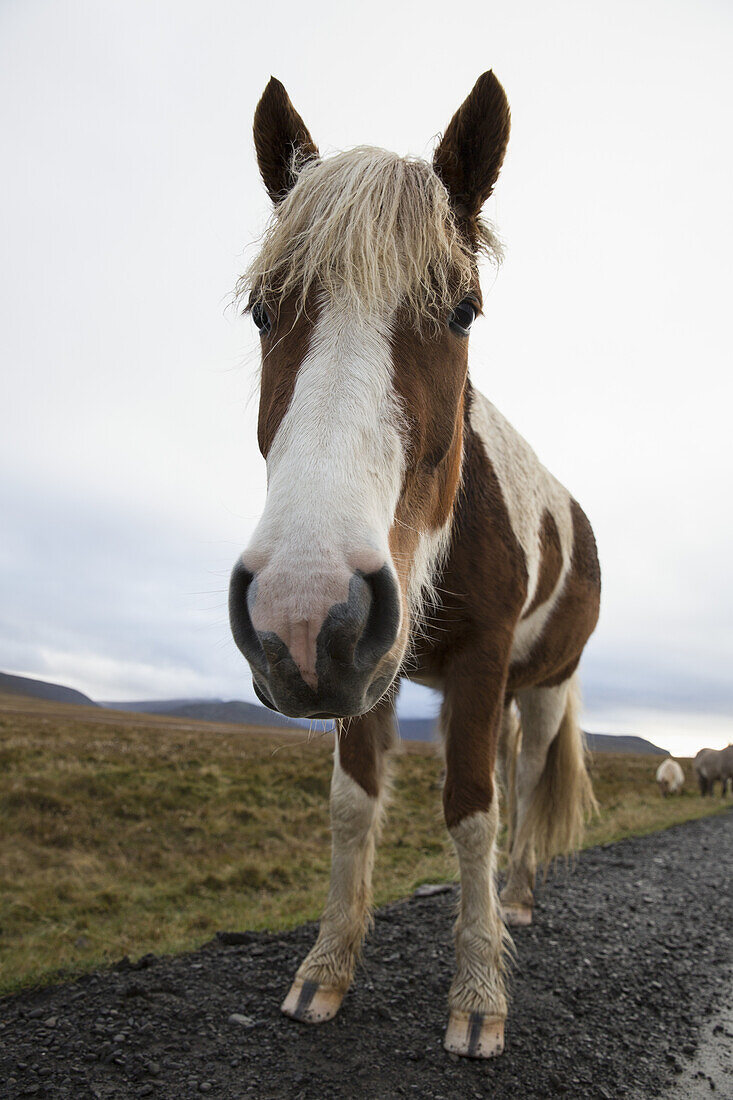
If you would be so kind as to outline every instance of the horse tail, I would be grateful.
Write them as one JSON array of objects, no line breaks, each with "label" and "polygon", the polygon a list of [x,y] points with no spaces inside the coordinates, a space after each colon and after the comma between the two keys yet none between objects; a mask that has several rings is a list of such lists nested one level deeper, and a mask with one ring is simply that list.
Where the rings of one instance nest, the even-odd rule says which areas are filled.
[{"label": "horse tail", "polygon": [[516,705],[505,712],[505,727],[501,732],[506,741],[503,755],[505,760],[504,773],[504,783],[507,813],[507,849],[511,851],[516,830],[517,801],[516,788],[516,780],[517,762],[522,742],[522,733],[520,717]]},{"label": "horse tail", "polygon": [[536,860],[547,868],[555,857],[572,853],[579,849],[582,843],[586,821],[599,810],[588,770],[588,756],[584,735],[580,725],[580,697],[579,680],[576,673],[570,680],[564,713],[557,731],[548,749],[546,761],[522,827],[519,842],[520,849],[527,843],[534,849]]}]

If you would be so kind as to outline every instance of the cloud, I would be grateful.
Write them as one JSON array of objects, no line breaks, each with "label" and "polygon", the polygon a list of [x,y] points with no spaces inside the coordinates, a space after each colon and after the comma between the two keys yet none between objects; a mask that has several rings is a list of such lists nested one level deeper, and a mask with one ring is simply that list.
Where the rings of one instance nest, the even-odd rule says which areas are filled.
[{"label": "cloud", "polygon": [[4,552],[2,610],[0,614],[0,668],[65,679],[97,698],[233,694],[253,698],[241,659],[235,650],[228,627],[226,594],[229,570],[237,551],[226,543],[207,540],[201,533],[161,515],[155,520],[148,514],[105,501],[47,494],[40,486],[0,484],[0,503],[9,537]]}]

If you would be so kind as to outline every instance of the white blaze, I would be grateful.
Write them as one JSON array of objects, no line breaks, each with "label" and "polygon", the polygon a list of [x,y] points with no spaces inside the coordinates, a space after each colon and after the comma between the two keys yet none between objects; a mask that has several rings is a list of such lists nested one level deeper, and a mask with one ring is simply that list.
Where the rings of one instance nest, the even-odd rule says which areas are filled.
[{"label": "white blaze", "polygon": [[388,537],[401,490],[405,461],[401,427],[403,416],[394,390],[389,321],[380,317],[359,318],[325,304],[314,327],[308,352],[300,367],[290,405],[278,429],[267,457],[268,490],[265,510],[244,559],[250,569],[276,573],[289,591],[280,593],[289,602],[289,613],[296,618],[311,618],[314,604],[323,598],[325,611],[333,599],[336,574],[340,582],[357,568],[369,573],[390,561]]}]

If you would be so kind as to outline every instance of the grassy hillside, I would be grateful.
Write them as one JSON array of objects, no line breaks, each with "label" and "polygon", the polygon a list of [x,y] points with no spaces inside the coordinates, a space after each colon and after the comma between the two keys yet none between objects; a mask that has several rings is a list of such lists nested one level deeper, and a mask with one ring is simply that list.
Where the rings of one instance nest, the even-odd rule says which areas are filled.
[{"label": "grassy hillside", "polygon": [[[331,740],[327,734],[307,741],[305,734],[264,731],[0,696],[0,990],[5,991],[91,968],[126,954],[185,950],[206,941],[218,929],[283,928],[317,917],[326,893],[329,859],[328,798]],[[440,814],[440,762],[431,746],[411,742],[396,761],[394,795],[374,875],[377,904],[407,894],[419,883],[455,877],[455,865]],[[658,758],[600,752],[593,757],[594,782],[602,813],[587,832],[589,845],[653,830],[716,811],[721,802],[701,799],[694,793],[687,761],[688,787],[682,798],[661,800],[653,778]]]}]

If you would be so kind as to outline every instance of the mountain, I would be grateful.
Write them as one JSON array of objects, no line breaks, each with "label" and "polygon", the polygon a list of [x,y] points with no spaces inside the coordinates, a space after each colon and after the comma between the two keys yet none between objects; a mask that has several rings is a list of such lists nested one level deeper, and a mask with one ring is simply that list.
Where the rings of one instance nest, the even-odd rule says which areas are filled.
[{"label": "mountain", "polygon": [[[586,733],[587,746],[591,751],[651,754],[667,756],[667,751],[640,737],[632,735],[617,735]],[[436,719],[428,718],[400,718],[398,723],[400,734],[403,740],[433,741],[439,738]]]},{"label": "mountain", "polygon": [[[0,672],[0,692],[30,696],[60,702],[174,717],[206,722],[220,722],[252,726],[295,729],[310,728],[309,720],[289,718],[257,704],[242,701],[205,698],[191,698],[124,702],[116,701],[95,702],[79,691],[57,684]],[[586,734],[588,747],[591,751],[634,753],[667,756],[667,751],[638,736],[601,734]],[[427,742],[439,740],[436,718],[420,718],[400,717],[397,722],[402,740]],[[329,723],[318,722],[318,728],[328,727]]]},{"label": "mountain", "polygon": [[211,722],[226,722],[244,725],[263,726],[282,728],[308,728],[311,724],[309,720],[290,718],[260,705],[236,700],[226,701],[192,702],[171,708],[165,712],[168,716]]},{"label": "mountain", "polygon": [[185,707],[195,704],[203,704],[222,703],[223,701],[209,697],[191,698],[186,697],[177,699],[138,701],[99,701],[102,707],[110,709],[151,714],[166,714],[175,708]]},{"label": "mountain", "polygon": [[610,752],[616,752],[670,756],[669,752],[638,736],[630,735],[618,735],[586,733],[587,746],[591,751]]},{"label": "mountain", "polygon": [[[289,718],[258,704],[237,700],[227,700],[204,698],[181,699],[124,702],[116,701],[104,701],[101,705],[106,708],[211,722],[219,722],[280,728],[310,728],[310,720]],[[437,738],[435,718],[399,718],[398,723],[401,737],[405,740],[431,741]],[[329,728],[332,723],[319,720],[316,728]]]},{"label": "mountain", "polygon": [[257,704],[236,700],[227,701],[209,698],[123,702],[106,702],[101,705],[108,708],[209,722],[222,722],[243,725],[262,726],[280,728],[309,728],[310,721],[290,718]]},{"label": "mountain", "polygon": [[398,717],[397,723],[400,736],[403,740],[424,741],[438,741],[440,736],[437,718],[416,718]]},{"label": "mountain", "polygon": [[54,701],[95,707],[100,706],[86,695],[74,689],[58,684],[6,673],[0,672],[0,692],[10,694],[27,696]]}]

